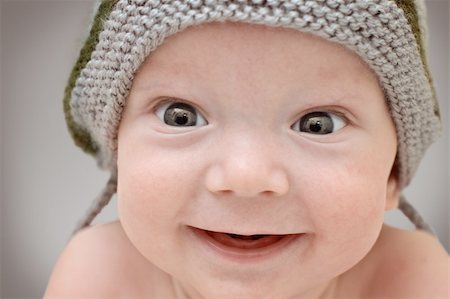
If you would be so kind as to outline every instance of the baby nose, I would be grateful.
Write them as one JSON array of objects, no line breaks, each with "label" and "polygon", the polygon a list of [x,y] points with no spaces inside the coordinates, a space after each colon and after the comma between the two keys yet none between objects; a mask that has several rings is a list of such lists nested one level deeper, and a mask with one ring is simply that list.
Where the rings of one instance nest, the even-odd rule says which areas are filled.
[{"label": "baby nose", "polygon": [[209,168],[206,177],[206,186],[209,191],[216,194],[232,194],[238,197],[254,197],[263,195],[268,196],[280,196],[286,194],[289,189],[289,185],[288,176],[282,165],[276,165],[273,158],[273,153],[269,153],[257,147],[239,147],[228,151]]}]

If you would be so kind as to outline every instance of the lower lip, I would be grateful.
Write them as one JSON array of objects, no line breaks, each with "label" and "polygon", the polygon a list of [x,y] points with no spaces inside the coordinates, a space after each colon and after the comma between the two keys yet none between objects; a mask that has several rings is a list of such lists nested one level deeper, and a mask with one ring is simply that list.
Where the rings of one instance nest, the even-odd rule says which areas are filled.
[{"label": "lower lip", "polygon": [[296,234],[286,235],[276,242],[267,246],[249,249],[227,246],[213,238],[204,230],[192,227],[189,227],[196,237],[206,248],[225,259],[241,263],[245,262],[249,262],[249,263],[272,259],[288,251],[292,246],[294,242],[301,238],[305,234]]}]

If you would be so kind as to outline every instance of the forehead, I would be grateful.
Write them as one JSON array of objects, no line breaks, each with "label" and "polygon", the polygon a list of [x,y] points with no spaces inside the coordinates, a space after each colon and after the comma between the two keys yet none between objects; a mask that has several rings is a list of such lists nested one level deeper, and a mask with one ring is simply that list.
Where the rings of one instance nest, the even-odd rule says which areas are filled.
[{"label": "forehead", "polygon": [[367,65],[354,53],[343,46],[310,34],[291,29],[271,27],[260,25],[227,22],[225,23],[212,23],[191,27],[166,39],[162,46],[151,53],[135,77],[134,87],[145,86],[159,80],[182,80],[213,81],[220,82],[233,80],[238,84],[246,83],[249,88],[251,83],[260,84],[274,83],[278,86],[301,83],[305,86],[329,83],[328,89],[339,88],[347,84],[378,84],[376,77]]}]

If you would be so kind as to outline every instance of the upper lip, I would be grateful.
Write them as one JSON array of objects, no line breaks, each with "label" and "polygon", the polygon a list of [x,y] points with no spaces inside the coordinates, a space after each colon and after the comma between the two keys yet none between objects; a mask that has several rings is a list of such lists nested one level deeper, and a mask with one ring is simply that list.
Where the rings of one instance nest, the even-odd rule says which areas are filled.
[{"label": "upper lip", "polygon": [[269,229],[257,229],[259,230],[248,229],[248,230],[240,228],[241,229],[231,229],[233,228],[228,229],[224,228],[225,229],[209,229],[200,227],[192,226],[188,226],[194,229],[197,229],[216,233],[220,233],[238,235],[246,236],[263,235],[288,235],[299,234],[302,232],[280,232]]}]

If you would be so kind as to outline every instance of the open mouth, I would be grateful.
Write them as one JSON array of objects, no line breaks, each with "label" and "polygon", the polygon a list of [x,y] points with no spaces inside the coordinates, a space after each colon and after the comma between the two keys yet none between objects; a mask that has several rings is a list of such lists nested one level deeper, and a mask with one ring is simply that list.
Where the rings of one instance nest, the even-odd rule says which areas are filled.
[{"label": "open mouth", "polygon": [[215,244],[214,247],[218,247],[228,251],[244,253],[248,254],[270,250],[287,243],[304,234],[264,234],[242,235],[233,233],[212,231],[191,227],[194,232],[204,240],[211,244]]},{"label": "open mouth", "polygon": [[279,242],[287,236],[290,235],[267,235],[263,234],[249,235],[242,235],[209,231],[205,231],[210,238],[224,246],[233,248],[242,249],[257,249],[271,246]]},{"label": "open mouth", "polygon": [[305,233],[283,234],[261,234],[243,235],[230,232],[211,231],[190,226],[189,229],[193,232],[204,248],[208,248],[207,252],[212,252],[224,259],[239,263],[246,262],[261,262],[264,260],[270,260],[297,247],[292,244],[303,244],[296,241],[304,238]]}]

